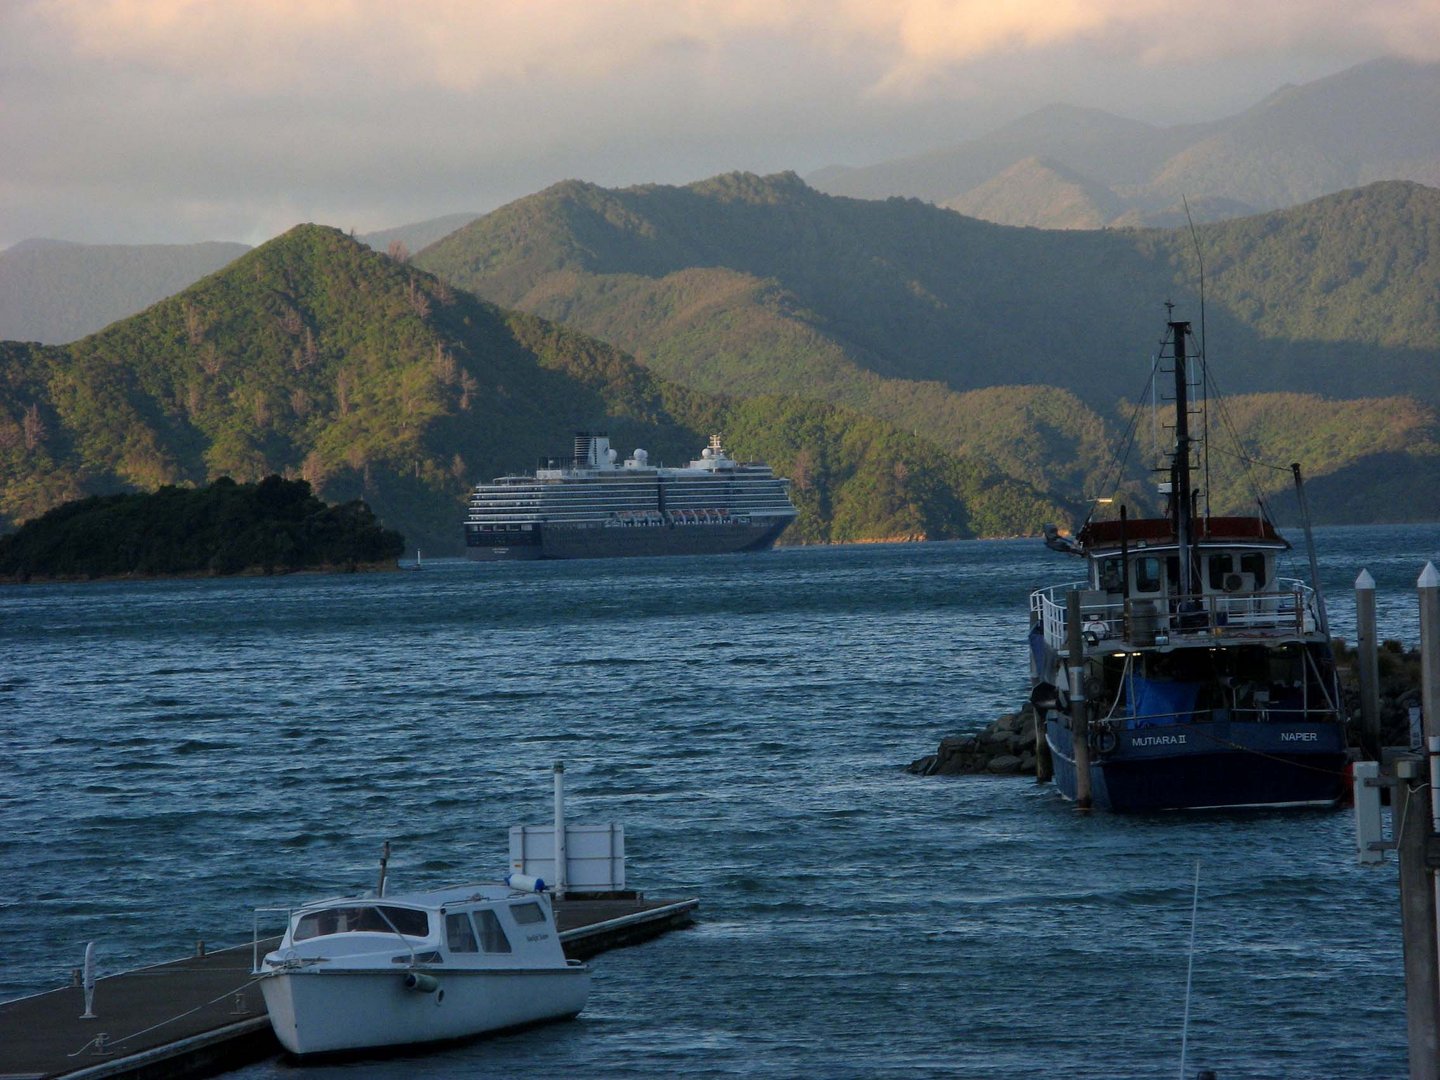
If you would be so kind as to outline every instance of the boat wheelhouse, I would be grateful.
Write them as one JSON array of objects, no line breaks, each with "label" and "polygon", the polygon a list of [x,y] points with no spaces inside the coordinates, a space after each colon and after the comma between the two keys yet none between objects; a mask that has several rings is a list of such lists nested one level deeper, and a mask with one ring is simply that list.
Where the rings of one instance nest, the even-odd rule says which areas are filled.
[{"label": "boat wheelhouse", "polygon": [[1121,812],[1181,808],[1333,804],[1343,793],[1347,746],[1323,596],[1313,583],[1282,575],[1281,557],[1291,548],[1267,517],[1215,517],[1199,511],[1190,480],[1188,322],[1167,324],[1176,382],[1176,440],[1171,462],[1167,513],[1161,518],[1130,519],[1122,506],[1119,520],[1087,521],[1072,540],[1052,533],[1046,544],[1085,559],[1086,577],[1031,594],[1032,701],[1043,720],[1058,789],[1068,798]]}]

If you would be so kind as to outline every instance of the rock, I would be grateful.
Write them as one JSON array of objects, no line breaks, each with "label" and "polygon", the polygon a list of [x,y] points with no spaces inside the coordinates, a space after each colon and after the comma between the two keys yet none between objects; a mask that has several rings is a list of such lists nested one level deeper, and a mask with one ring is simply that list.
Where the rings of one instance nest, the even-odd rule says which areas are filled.
[{"label": "rock", "polygon": [[1020,769],[1022,759],[1018,756],[1010,754],[1002,754],[991,758],[986,767],[987,772],[999,774],[1010,774],[1017,773]]}]

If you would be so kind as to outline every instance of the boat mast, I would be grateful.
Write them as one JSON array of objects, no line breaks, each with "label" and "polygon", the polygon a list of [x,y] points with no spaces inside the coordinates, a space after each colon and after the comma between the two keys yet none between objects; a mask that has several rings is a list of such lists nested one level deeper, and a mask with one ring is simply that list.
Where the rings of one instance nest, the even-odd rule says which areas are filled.
[{"label": "boat mast", "polygon": [[1196,582],[1192,547],[1194,530],[1190,467],[1190,439],[1188,421],[1188,382],[1186,340],[1191,327],[1189,321],[1170,321],[1168,325],[1173,335],[1174,347],[1175,408],[1176,412],[1171,511],[1176,531],[1178,553],[1183,580],[1182,595],[1195,595],[1200,591]]}]

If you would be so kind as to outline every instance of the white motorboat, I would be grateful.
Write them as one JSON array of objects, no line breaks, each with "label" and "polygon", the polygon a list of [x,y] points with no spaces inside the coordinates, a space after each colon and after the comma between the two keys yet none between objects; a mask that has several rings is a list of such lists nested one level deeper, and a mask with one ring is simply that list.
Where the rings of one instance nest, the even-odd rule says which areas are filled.
[{"label": "white motorboat", "polygon": [[360,898],[337,898],[311,903],[293,913],[279,948],[265,956],[256,971],[275,1033],[284,1048],[296,1055],[336,1053],[465,1038],[575,1016],[585,1006],[591,982],[588,966],[565,958],[544,882],[514,874],[503,884],[470,884],[429,892],[382,895]]}]

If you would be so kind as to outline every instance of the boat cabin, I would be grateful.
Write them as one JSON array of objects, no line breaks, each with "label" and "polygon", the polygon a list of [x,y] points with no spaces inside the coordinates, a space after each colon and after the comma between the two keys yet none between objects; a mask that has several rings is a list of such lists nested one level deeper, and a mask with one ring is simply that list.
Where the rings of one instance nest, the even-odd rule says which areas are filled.
[{"label": "boat cabin", "polygon": [[379,899],[340,898],[311,904],[293,915],[280,948],[266,956],[266,966],[303,965],[344,958],[346,966],[403,964],[524,967],[564,965],[563,951],[548,896],[485,884]]},{"label": "boat cabin", "polygon": [[1270,640],[1313,633],[1319,622],[1313,590],[1302,581],[1278,575],[1278,556],[1291,546],[1266,520],[1253,518],[1200,518],[1191,546],[1192,569],[1185,573],[1173,524],[1167,519],[1091,522],[1081,530],[1070,549],[1087,560],[1087,580],[1038,591],[1031,600],[1037,622],[1051,647],[1063,652],[1068,646],[1065,618],[1066,593],[1080,588],[1086,645],[1168,646],[1207,636],[1231,639],[1257,636]]}]

